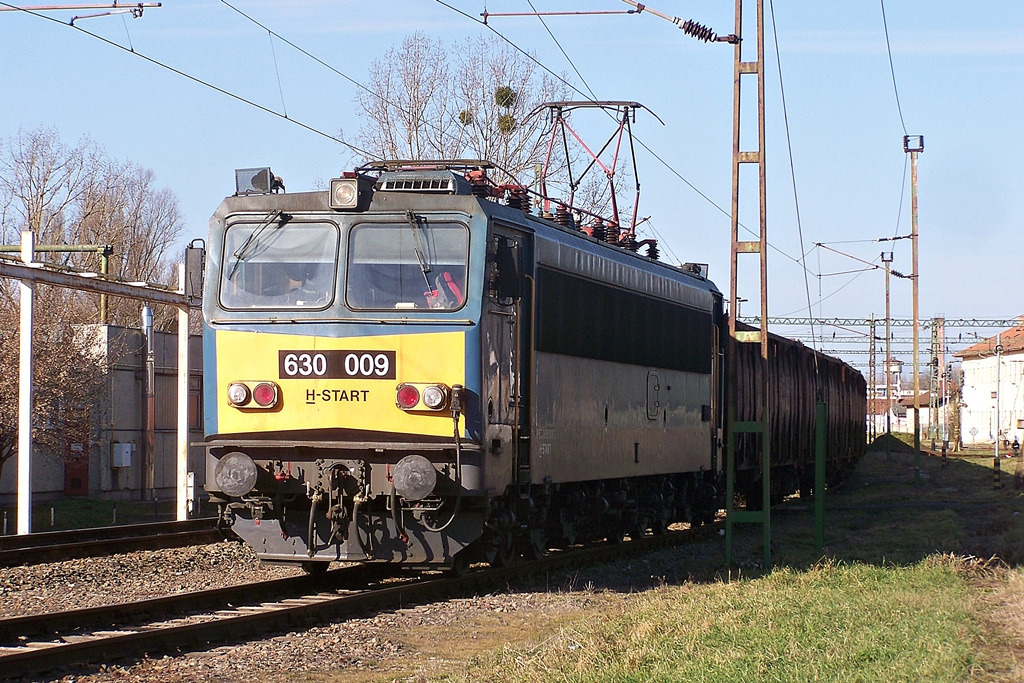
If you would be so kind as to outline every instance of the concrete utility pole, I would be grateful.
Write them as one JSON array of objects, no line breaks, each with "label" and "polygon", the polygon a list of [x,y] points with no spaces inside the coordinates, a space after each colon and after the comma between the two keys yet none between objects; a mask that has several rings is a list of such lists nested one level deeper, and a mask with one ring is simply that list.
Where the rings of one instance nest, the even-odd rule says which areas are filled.
[{"label": "concrete utility pole", "polygon": [[[198,308],[198,297],[194,300],[185,294],[163,286],[142,282],[131,282],[94,273],[81,273],[50,264],[34,262],[34,234],[29,230],[21,235],[21,265],[12,260],[0,259],[0,277],[19,279],[21,292],[19,416],[18,457],[18,534],[31,534],[32,400],[32,310],[34,286],[36,282],[83,291],[106,294],[176,306],[179,311],[179,340],[187,338],[188,310],[192,307]],[[182,397],[187,397],[189,369],[187,354],[188,344],[179,342],[178,390],[180,407]],[[179,416],[178,441],[178,473],[184,471],[187,466],[188,439],[187,422]],[[187,501],[179,500],[178,520],[187,518]],[[186,489],[179,481],[178,496],[185,496]]]},{"label": "concrete utility pole", "polygon": [[914,444],[915,481],[919,483],[921,474],[920,425],[920,403],[919,340],[919,279],[918,256],[918,206],[917,183],[917,158],[919,153],[923,151],[923,136],[904,135],[904,150],[911,155],[911,172],[912,258],[913,339]]},{"label": "concrete utility pole", "polygon": [[869,387],[868,391],[869,403],[869,415],[871,420],[868,430],[868,437],[872,442],[876,437],[876,425],[875,406],[877,405],[876,398],[876,345],[875,332],[876,322],[873,313],[870,318],[869,333]]},{"label": "concrete utility pole", "polygon": [[[890,363],[891,359],[891,326],[890,303],[890,278],[891,264],[893,260],[893,252],[881,252],[881,259],[885,267],[885,358],[884,367],[886,382],[886,434],[888,438],[891,434],[892,394]],[[886,438],[886,461],[891,462],[891,446],[890,439]]]},{"label": "concrete utility pole", "polygon": [[[19,380],[18,495],[17,531],[19,535],[31,533],[32,509],[31,473],[33,458],[32,424],[33,408],[33,360],[32,347],[34,283],[23,279],[19,284],[20,296],[20,345]],[[27,266],[33,263],[34,257],[35,236],[32,231],[23,231],[21,235],[21,260]]]},{"label": "concrete utility pole", "polygon": [[1001,356],[1003,349],[1001,342],[1001,333],[997,333],[995,350],[996,356],[996,381],[995,404],[995,420],[994,431],[995,435],[994,444],[994,472],[995,488],[1001,487],[1000,459],[999,450],[1001,429],[1000,431],[1000,401],[1001,379]]},{"label": "concrete utility pole", "polygon": [[[766,159],[765,155],[764,4],[763,0],[754,0],[756,30],[752,61],[744,60],[743,44],[736,39],[734,51],[733,163],[732,186],[729,330],[731,349],[742,343],[759,344],[761,360],[761,398],[760,415],[737,421],[734,407],[727,408],[726,423],[726,564],[732,563],[733,524],[738,523],[758,523],[762,525],[764,568],[771,567],[771,409],[768,321]],[[740,433],[748,433],[760,439],[761,511],[736,511],[734,507],[737,438]],[[760,288],[760,315],[757,330],[737,330],[739,306],[738,286],[739,270],[738,258],[745,255],[758,256]],[[759,234],[757,240],[742,240],[739,235],[740,187],[740,169],[745,164],[758,164]],[[742,114],[747,109],[741,107],[741,84],[745,75],[756,80],[757,150],[742,150],[740,137]],[[743,36],[743,0],[735,0],[736,29],[734,36]],[[730,354],[728,379],[736,381],[736,354]],[[824,492],[815,488],[815,498],[820,498]]]}]

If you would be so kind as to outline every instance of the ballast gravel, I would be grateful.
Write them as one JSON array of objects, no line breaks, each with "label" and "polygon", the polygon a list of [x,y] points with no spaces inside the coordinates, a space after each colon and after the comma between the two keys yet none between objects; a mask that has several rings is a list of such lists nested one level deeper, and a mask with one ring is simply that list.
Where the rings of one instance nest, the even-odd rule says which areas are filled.
[{"label": "ballast gravel", "polygon": [[301,569],[281,566],[260,566],[252,550],[236,542],[226,541],[207,545],[120,554],[104,557],[74,559],[60,562],[7,568],[0,568],[0,614],[7,617],[98,606],[203,590],[301,574]]},{"label": "ballast gravel", "polygon": [[[401,664],[416,654],[395,637],[397,633],[428,629],[432,637],[444,638],[445,631],[468,619],[513,617],[528,620],[538,613],[563,614],[584,609],[597,590],[623,594],[668,581],[686,580],[675,574],[684,566],[694,567],[693,558],[701,549],[669,549],[644,556],[549,577],[545,585],[509,586],[509,591],[382,611],[369,617],[319,625],[303,630],[221,645],[176,656],[115,661],[29,680],[57,680],[63,683],[156,682],[208,681],[249,683],[306,680],[344,680],[348,671],[360,680],[392,680],[387,672],[403,670]],[[22,567],[0,568],[0,612],[4,617],[125,602],[302,574],[299,568],[260,565],[251,549],[239,543],[226,542],[195,547],[139,552]],[[430,663],[435,674],[448,668],[443,660]],[[426,675],[394,680],[427,681]]]}]

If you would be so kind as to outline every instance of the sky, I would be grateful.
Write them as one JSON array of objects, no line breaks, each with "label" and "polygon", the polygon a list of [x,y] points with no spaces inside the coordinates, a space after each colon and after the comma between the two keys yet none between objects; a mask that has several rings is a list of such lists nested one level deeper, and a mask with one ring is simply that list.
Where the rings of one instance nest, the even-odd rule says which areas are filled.
[{"label": "sky", "polygon": [[[885,6],[892,71],[880,0],[766,0],[766,128],[769,315],[862,318],[884,315],[884,275],[879,269],[857,272],[891,249],[895,271],[911,273],[911,240],[876,241],[910,233],[910,177],[903,135],[924,135],[925,148],[919,157],[920,317],[1009,318],[1024,313],[1024,251],[1020,240],[1024,219],[1024,1],[1004,0],[968,4],[950,0],[888,0]],[[22,12],[0,12],[0,141],[39,127],[54,127],[69,144],[87,136],[112,156],[154,170],[157,185],[175,192],[185,219],[184,242],[206,234],[209,217],[233,187],[233,169],[269,165],[292,192],[309,189],[353,166],[354,158],[343,146],[294,122],[333,135],[357,131],[356,85],[270,36],[219,0],[171,0],[136,19],[117,15],[80,20],[68,27],[72,12],[47,12],[54,22]],[[557,17],[490,17],[488,28],[478,21],[481,12],[629,10],[618,0],[476,0],[357,2],[346,0],[237,0],[234,6],[356,81],[368,83],[372,62],[417,29],[452,45],[472,36],[500,34],[580,89],[604,100],[638,100],[662,120],[640,113],[633,131],[660,159],[639,150],[640,216],[652,216],[644,230],[660,239],[664,260],[709,263],[711,277],[724,292],[729,286],[733,48],[727,44],[703,44],[653,14]],[[734,4],[721,0],[661,0],[649,8],[707,25],[721,35],[734,32]],[[752,256],[741,260],[738,295],[750,300],[742,314],[756,313],[759,286]],[[911,317],[910,280],[892,278],[892,316]],[[744,177],[741,222],[756,227],[756,179]],[[139,57],[144,55],[289,118],[263,111]],[[757,149],[750,118],[746,118],[741,147]],[[754,102],[752,85],[744,87],[745,108]],[[752,16],[744,28],[752,49],[754,28]],[[962,330],[964,346],[979,330]],[[824,334],[849,335],[851,331],[826,328]],[[785,328],[784,333],[806,334],[807,328]],[[599,143],[611,131],[594,129]]]}]

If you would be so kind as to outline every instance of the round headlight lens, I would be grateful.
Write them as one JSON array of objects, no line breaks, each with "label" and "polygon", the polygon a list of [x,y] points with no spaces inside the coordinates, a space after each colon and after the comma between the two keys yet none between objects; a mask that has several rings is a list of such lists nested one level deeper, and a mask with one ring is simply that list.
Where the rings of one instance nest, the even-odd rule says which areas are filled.
[{"label": "round headlight lens", "polygon": [[347,207],[352,206],[356,203],[357,195],[357,190],[354,182],[341,182],[334,185],[334,202],[335,206]]},{"label": "round headlight lens", "polygon": [[239,406],[244,406],[249,402],[250,398],[249,389],[243,384],[237,383],[233,383],[228,386],[227,393],[228,400],[232,405]]},{"label": "round headlight lens", "polygon": [[236,451],[227,454],[218,461],[215,469],[214,480],[219,490],[230,496],[239,497],[250,493],[257,483],[258,475],[258,467],[250,457],[244,453]]},{"label": "round headlight lens", "polygon": [[403,384],[398,387],[396,402],[399,407],[406,410],[414,408],[418,403],[420,399],[419,391],[413,385]]},{"label": "round headlight lens", "polygon": [[270,407],[276,404],[278,397],[278,392],[275,384],[268,382],[257,384],[253,391],[253,398],[256,403],[262,407]]},{"label": "round headlight lens", "polygon": [[443,407],[446,397],[446,393],[442,387],[434,385],[426,387],[423,391],[422,398],[424,404],[430,409],[437,410]]}]

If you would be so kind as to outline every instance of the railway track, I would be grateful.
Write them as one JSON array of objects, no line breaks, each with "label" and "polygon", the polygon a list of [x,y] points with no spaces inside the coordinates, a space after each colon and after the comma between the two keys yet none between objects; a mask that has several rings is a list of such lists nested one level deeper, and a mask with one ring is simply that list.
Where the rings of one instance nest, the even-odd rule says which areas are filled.
[{"label": "railway track", "polygon": [[215,518],[202,518],[184,521],[162,522],[53,532],[0,536],[0,567],[5,567],[87,557],[94,557],[141,550],[151,550],[196,545],[215,542],[223,538],[223,533],[215,528]]},{"label": "railway track", "polygon": [[402,575],[384,573],[379,567],[363,565],[335,570],[325,574],[298,577],[86,609],[0,619],[0,672],[12,678],[123,658],[202,649],[212,643],[277,632],[420,601],[438,600],[500,588],[527,575],[611,560],[691,541],[702,530],[686,530],[615,544],[605,544],[552,553],[538,560],[501,568],[480,569],[461,577],[409,574],[390,582],[383,579]]}]

